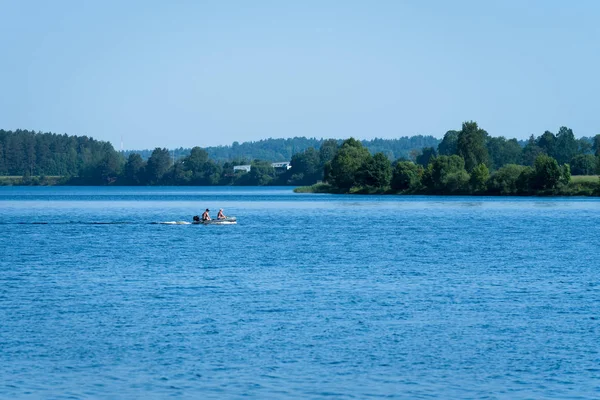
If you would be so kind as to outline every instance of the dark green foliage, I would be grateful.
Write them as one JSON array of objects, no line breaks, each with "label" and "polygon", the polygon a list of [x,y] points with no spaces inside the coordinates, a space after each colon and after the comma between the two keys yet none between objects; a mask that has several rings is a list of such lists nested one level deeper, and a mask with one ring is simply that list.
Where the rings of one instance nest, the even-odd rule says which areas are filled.
[{"label": "dark green foliage", "polygon": [[293,155],[291,161],[291,169],[285,174],[290,176],[286,183],[296,185],[311,185],[323,178],[323,166],[321,162],[320,152],[311,147],[303,152]]},{"label": "dark green foliage", "polygon": [[489,137],[487,141],[487,148],[489,156],[489,163],[492,170],[497,169],[506,164],[520,164],[523,150],[516,139],[507,140],[501,136],[499,137]]},{"label": "dark green foliage", "polygon": [[593,144],[592,148],[594,152],[594,153],[598,158],[600,155],[600,133],[593,138]]},{"label": "dark green foliage", "polygon": [[382,153],[376,153],[375,155],[366,159],[365,160],[357,172],[357,183],[361,186],[366,186],[383,189],[389,187],[392,175],[391,163],[387,157]]},{"label": "dark green foliage", "polygon": [[135,153],[131,153],[124,167],[123,173],[125,182],[122,182],[127,185],[138,185],[142,183],[145,177],[144,175],[145,173],[144,168],[145,164],[140,155]]},{"label": "dark green foliage", "polygon": [[428,190],[433,193],[439,194],[443,193],[448,194],[452,194],[467,193],[469,184],[470,177],[465,168],[465,163],[462,157],[455,155],[450,156],[439,156],[431,160],[431,161],[424,173],[423,178],[423,183]]},{"label": "dark green foliage", "polygon": [[275,171],[270,162],[255,160],[251,165],[251,172],[241,173],[234,183],[235,185],[246,186],[263,186],[268,185],[274,180],[276,175]]},{"label": "dark green foliage", "polygon": [[457,154],[464,159],[465,167],[468,172],[472,171],[476,166],[482,163],[487,165],[488,161],[488,153],[486,145],[487,136],[488,136],[487,132],[479,128],[476,122],[471,121],[463,123],[461,131],[458,133],[457,148]]},{"label": "dark green foliage", "polygon": [[393,172],[391,183],[391,188],[396,191],[413,191],[420,188],[421,177],[423,173],[423,168],[420,166],[409,161],[400,161],[395,166]]},{"label": "dark green foliage", "polygon": [[561,166],[561,174],[560,179],[559,181],[561,185],[565,186],[569,184],[571,180],[571,171],[570,166],[569,164],[565,164]]},{"label": "dark green foliage", "polygon": [[453,130],[449,130],[444,136],[442,140],[438,146],[438,153],[441,155],[453,155],[457,154],[458,132]]},{"label": "dark green foliage", "polygon": [[209,159],[208,153],[203,149],[199,147],[194,147],[191,151],[189,155],[183,158],[180,166],[176,163],[174,167],[174,172],[172,180],[172,184],[195,185],[217,185],[221,179],[222,173],[222,167]]},{"label": "dark green foliage", "polygon": [[593,140],[584,137],[577,140],[578,149],[577,152],[579,154],[584,154],[582,155],[589,154],[593,154]]},{"label": "dark green foliage", "polygon": [[523,165],[533,166],[537,157],[542,154],[544,154],[544,150],[537,145],[534,135],[531,135],[526,145],[523,150],[522,157],[522,161]]},{"label": "dark green foliage", "polygon": [[371,157],[370,153],[360,142],[350,138],[345,141],[339,149],[330,164],[327,180],[335,186],[341,189],[349,189],[357,184],[357,179],[356,174],[365,161]]},{"label": "dark green foliage", "polygon": [[551,190],[556,188],[561,178],[561,169],[555,159],[546,155],[541,155],[536,158],[534,165],[534,173],[531,178],[530,187],[536,190]]},{"label": "dark green foliage", "polygon": [[573,175],[592,175],[596,173],[597,165],[596,157],[590,154],[581,154],[576,156],[572,159],[570,163],[571,171]]},{"label": "dark green foliage", "polygon": [[522,171],[517,181],[517,188],[519,194],[528,194],[532,193],[532,182],[534,181],[536,172],[533,167],[525,166]]},{"label": "dark green foliage", "polygon": [[556,137],[556,145],[554,155],[552,155],[557,161],[560,165],[568,162],[577,154],[578,148],[578,143],[574,135],[572,130],[566,127],[561,127]]},{"label": "dark green foliage", "polygon": [[195,173],[196,173],[202,170],[205,164],[209,161],[209,157],[207,152],[203,149],[199,147],[195,147],[191,149],[189,156],[185,157],[184,162],[186,169]]},{"label": "dark green foliage", "polygon": [[171,156],[169,152],[166,148],[156,148],[148,160],[146,168],[146,179],[149,184],[154,185],[164,183],[162,182],[163,176],[167,173],[172,162]]},{"label": "dark green foliage", "polygon": [[328,139],[323,142],[320,148],[319,153],[320,165],[324,166],[328,162],[332,160],[337,152],[338,146],[337,140],[333,139]]},{"label": "dark green foliage", "polygon": [[503,195],[516,195],[519,191],[519,179],[524,170],[528,168],[524,166],[512,164],[507,164],[498,169],[495,173],[493,173],[489,181],[488,185],[489,193]]},{"label": "dark green foliage", "polygon": [[[562,127],[557,136],[547,131],[537,139],[533,136],[526,142],[490,137],[473,122],[465,122],[460,132],[448,131],[439,146],[424,136],[394,140],[375,139],[370,141],[358,141],[352,138],[345,141],[297,138],[282,140],[276,139],[225,146],[234,154],[243,154],[247,150],[258,149],[276,157],[273,161],[291,161],[291,169],[274,169],[269,161],[257,159],[251,163],[248,157],[241,156],[229,161],[215,161],[210,150],[201,148],[168,150],[159,148],[154,150],[146,163],[140,154],[130,153],[126,161],[108,142],[96,141],[90,138],[19,131],[0,131],[0,175],[14,175],[0,179],[0,184],[18,184],[41,185],[47,184],[138,185],[311,185],[322,179],[330,184],[318,186],[339,193],[380,193],[391,187],[395,192],[446,194],[578,194],[589,195],[597,191],[597,178],[591,183],[578,179],[571,180],[571,173],[591,175],[600,168],[600,156],[594,157],[591,152],[599,153],[600,137],[576,139],[570,129]],[[251,172],[233,172],[234,165],[250,165]],[[413,158],[428,168],[405,161],[411,151]],[[319,148],[303,145],[312,141],[323,145]],[[515,165],[520,163],[536,166],[532,168]],[[442,155],[436,157],[436,145]],[[398,158],[392,169],[391,161]],[[423,150],[415,150],[417,143]],[[488,168],[496,172],[490,176]],[[550,155],[560,157],[559,162]],[[453,153],[463,154],[466,159]]]},{"label": "dark green foliage", "polygon": [[[234,160],[247,159],[251,160],[256,159],[274,162],[289,161],[294,154],[302,152],[311,147],[316,149],[324,148],[323,155],[324,160],[323,164],[332,160],[336,149],[343,141],[338,139],[322,139],[299,137],[287,139],[267,139],[258,141],[241,143],[235,142],[230,146],[217,146],[204,148],[210,158],[218,163],[230,162]],[[403,137],[396,139],[382,139],[364,140],[360,142],[373,154],[382,152],[391,159],[408,158],[411,151],[416,151],[424,147],[437,147],[440,140],[432,136],[417,135],[410,137]],[[135,150],[122,152],[126,159],[130,153],[139,153],[146,161],[151,154],[152,150]],[[176,160],[189,155],[191,149],[172,149]]]},{"label": "dark green foliage", "polygon": [[424,167],[426,167],[429,163],[431,159],[437,156],[436,150],[432,147],[427,147],[422,149],[422,153],[416,157],[416,163]]},{"label": "dark green foliage", "polygon": [[484,164],[480,164],[473,169],[470,176],[470,188],[473,193],[481,193],[486,191],[489,178],[490,175],[487,166]]},{"label": "dark green foliage", "polygon": [[[0,130],[0,175],[20,176],[31,175],[67,176],[72,177],[85,176],[91,179],[101,180],[113,176],[115,171],[119,170],[122,159],[109,143],[95,140],[84,136],[79,137],[21,130],[11,131]],[[98,180],[93,184],[99,184]]]},{"label": "dark green foliage", "polygon": [[107,184],[115,182],[118,176],[121,172],[122,160],[120,155],[116,152],[109,143],[104,143],[106,148],[103,152],[102,158],[88,168],[83,170],[82,176],[85,180],[85,184]]},{"label": "dark green foliage", "polygon": [[556,141],[557,143],[556,137],[553,133],[549,131],[545,131],[541,136],[536,139],[536,145],[547,155],[551,157],[555,157],[556,151]]}]

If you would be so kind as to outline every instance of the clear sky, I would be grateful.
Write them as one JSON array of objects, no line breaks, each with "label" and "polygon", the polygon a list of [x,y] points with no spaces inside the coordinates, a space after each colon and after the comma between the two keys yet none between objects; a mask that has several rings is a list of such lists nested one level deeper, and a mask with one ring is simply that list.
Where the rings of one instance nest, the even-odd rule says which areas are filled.
[{"label": "clear sky", "polygon": [[223,144],[274,137],[325,137],[390,138],[421,133],[440,137],[449,129],[459,129],[463,120],[475,120],[492,135],[523,138],[567,125],[579,136],[600,134],[600,1],[592,0],[484,0],[274,1],[166,1],[0,0],[0,128],[39,130],[90,136],[112,142],[118,150],[121,135],[126,149]]}]

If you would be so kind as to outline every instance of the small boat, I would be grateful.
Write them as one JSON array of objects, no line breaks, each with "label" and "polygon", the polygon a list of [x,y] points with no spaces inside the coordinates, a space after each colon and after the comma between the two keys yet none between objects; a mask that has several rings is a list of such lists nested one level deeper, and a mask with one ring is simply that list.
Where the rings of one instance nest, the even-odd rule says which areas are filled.
[{"label": "small boat", "polygon": [[196,220],[196,218],[193,219],[195,220],[191,224],[212,225],[226,225],[237,224],[237,222],[236,217],[227,217],[223,219],[213,219],[206,221]]}]

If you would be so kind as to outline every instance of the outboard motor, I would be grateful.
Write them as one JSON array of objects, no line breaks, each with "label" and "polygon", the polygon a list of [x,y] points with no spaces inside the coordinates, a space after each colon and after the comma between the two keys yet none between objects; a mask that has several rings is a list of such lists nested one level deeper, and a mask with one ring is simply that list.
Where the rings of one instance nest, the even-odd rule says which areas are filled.
[{"label": "outboard motor", "polygon": [[193,221],[196,222],[200,222],[200,217],[197,215],[193,217]]}]

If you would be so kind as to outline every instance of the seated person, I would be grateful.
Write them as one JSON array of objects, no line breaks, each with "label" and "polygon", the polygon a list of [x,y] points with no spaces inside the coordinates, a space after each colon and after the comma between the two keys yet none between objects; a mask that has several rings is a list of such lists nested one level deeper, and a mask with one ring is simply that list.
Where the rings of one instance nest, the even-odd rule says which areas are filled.
[{"label": "seated person", "polygon": [[208,209],[206,209],[204,213],[202,215],[202,221],[210,221],[211,219],[209,213],[210,210]]},{"label": "seated person", "polygon": [[217,216],[217,219],[224,219],[228,218],[223,214],[223,209],[220,209]]}]

